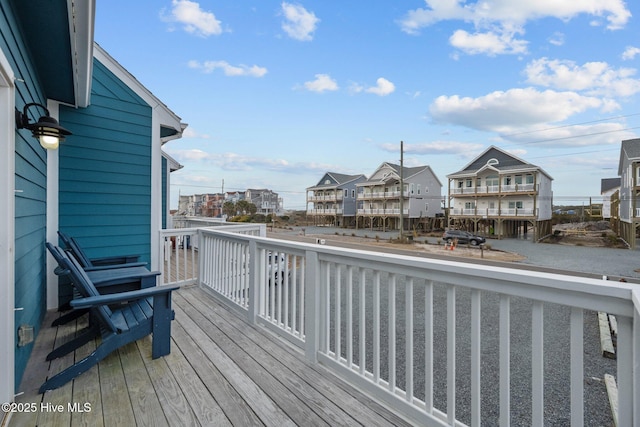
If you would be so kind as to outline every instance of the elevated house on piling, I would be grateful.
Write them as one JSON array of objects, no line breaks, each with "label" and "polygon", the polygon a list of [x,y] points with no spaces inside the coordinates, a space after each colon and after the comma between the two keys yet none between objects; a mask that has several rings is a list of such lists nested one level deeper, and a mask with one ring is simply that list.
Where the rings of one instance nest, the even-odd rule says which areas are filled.
[{"label": "elevated house on piling", "polygon": [[448,227],[462,229],[499,237],[513,236],[527,233],[532,229],[534,242],[551,233],[552,199],[552,179],[543,169],[494,146],[491,146],[459,171],[448,175]]}]

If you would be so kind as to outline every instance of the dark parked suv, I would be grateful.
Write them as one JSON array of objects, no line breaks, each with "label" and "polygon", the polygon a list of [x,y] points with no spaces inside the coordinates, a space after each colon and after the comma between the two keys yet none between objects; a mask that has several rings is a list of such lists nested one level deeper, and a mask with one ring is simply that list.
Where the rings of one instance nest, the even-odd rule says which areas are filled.
[{"label": "dark parked suv", "polygon": [[444,232],[442,239],[447,242],[450,243],[457,239],[458,243],[465,244],[463,243],[468,243],[474,246],[485,243],[486,239],[484,237],[475,235],[466,231],[460,230],[448,230]]}]

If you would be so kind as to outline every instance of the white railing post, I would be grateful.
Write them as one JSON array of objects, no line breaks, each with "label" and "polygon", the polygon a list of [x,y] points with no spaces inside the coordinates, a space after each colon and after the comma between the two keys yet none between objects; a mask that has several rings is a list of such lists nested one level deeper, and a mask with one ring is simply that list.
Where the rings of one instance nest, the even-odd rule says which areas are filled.
[{"label": "white railing post", "polygon": [[634,290],[632,293],[632,301],[634,305],[633,326],[632,349],[632,382],[633,422],[636,425],[640,424],[640,291]]},{"label": "white railing post", "polygon": [[[259,271],[259,260],[257,248],[257,242],[254,240],[249,240],[249,279],[246,284],[249,288],[244,292],[248,292],[249,306],[247,315],[248,321],[252,324],[256,324],[256,319],[259,313],[260,301],[260,288],[259,283],[260,283],[258,271]],[[241,260],[237,261],[243,264],[248,260]]]},{"label": "white railing post", "polygon": [[[630,426],[634,425],[633,414],[633,407],[638,404],[633,397],[633,377],[634,359],[632,344],[634,338],[633,327],[633,321],[631,317],[619,316],[617,318],[618,329],[617,348],[616,354],[617,358],[617,362],[618,410],[618,426]],[[637,368],[637,361],[635,361],[636,366]]]},{"label": "white railing post", "polygon": [[305,331],[305,354],[308,360],[315,364],[318,360],[317,354],[319,346],[319,332],[320,324],[318,319],[320,312],[320,270],[318,255],[316,251],[307,250],[305,253],[306,264],[305,275],[305,294],[304,307]]}]

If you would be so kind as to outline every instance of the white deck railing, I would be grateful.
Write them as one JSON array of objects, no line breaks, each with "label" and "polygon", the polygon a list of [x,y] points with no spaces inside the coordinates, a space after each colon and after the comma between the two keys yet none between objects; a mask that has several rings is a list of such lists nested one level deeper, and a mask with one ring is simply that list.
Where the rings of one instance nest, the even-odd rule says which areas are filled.
[{"label": "white deck railing", "polygon": [[187,285],[197,283],[198,279],[198,254],[199,238],[198,227],[224,227],[225,230],[236,233],[257,236],[266,236],[266,224],[253,224],[231,223],[213,219],[181,217],[173,222],[180,228],[168,230],[161,230],[159,242],[160,264],[164,266],[160,283],[167,284]]},{"label": "white deck railing", "polygon": [[[640,292],[637,285],[546,273],[298,243],[225,232],[218,229],[198,229],[199,284],[253,322],[264,325],[302,348],[310,361],[324,365],[338,375],[421,425],[441,425],[520,424],[539,425],[570,419],[572,425],[582,425],[585,418],[585,357],[600,357],[585,351],[584,332],[585,315],[600,311],[615,315],[618,322],[617,356],[618,406],[618,425],[640,425]],[[562,364],[550,372],[545,357],[553,351],[567,352]],[[546,382],[561,381],[567,391],[558,395],[555,387],[545,387]],[[561,408],[546,412],[562,418],[543,419],[548,402]],[[523,396],[521,381],[529,383]]]}]

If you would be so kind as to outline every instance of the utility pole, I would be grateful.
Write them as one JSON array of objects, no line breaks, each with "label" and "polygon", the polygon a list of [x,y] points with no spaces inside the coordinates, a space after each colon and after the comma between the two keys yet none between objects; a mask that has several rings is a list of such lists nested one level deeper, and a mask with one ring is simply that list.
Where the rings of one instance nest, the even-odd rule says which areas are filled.
[{"label": "utility pole", "polygon": [[399,238],[401,242],[403,238],[403,224],[404,194],[404,187],[403,164],[403,141],[400,141],[400,211],[399,218],[400,222],[399,233]]}]

